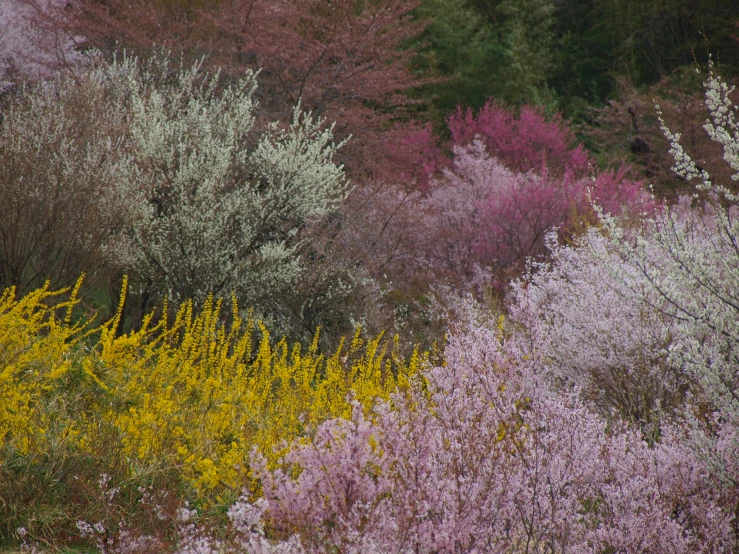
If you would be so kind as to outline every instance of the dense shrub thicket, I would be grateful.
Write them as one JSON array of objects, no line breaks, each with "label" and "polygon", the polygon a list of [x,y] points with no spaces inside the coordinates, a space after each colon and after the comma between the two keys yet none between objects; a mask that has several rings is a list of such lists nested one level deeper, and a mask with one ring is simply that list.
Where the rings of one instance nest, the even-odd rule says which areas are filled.
[{"label": "dense shrub thicket", "polygon": [[50,278],[52,287],[70,286],[81,272],[90,275],[88,290],[103,289],[126,272],[132,285],[124,319],[126,328],[139,325],[144,315],[166,297],[173,305],[190,298],[200,306],[208,294],[251,308],[277,332],[308,344],[319,325],[324,329],[322,346],[333,349],[358,323],[377,332],[389,326],[409,330],[429,345],[441,336],[433,323],[442,313],[423,305],[431,283],[501,290],[508,279],[521,271],[527,257],[545,254],[543,235],[554,227],[566,238],[595,217],[589,201],[597,200],[614,213],[644,209],[641,182],[627,179],[625,168],[590,174],[589,156],[561,120],[549,120],[539,111],[529,108],[518,116],[492,103],[475,115],[459,111],[448,118],[454,160],[449,162],[427,129],[406,136],[404,155],[430,160],[405,174],[409,181],[404,188],[387,182],[350,184],[334,155],[345,145],[333,140],[333,127],[296,107],[289,123],[269,122],[258,117],[257,77],[249,72],[233,84],[196,66],[175,68],[162,53],[146,61],[124,55],[111,63],[97,62],[78,76],[65,74],[35,84],[9,99],[0,128],[3,168],[0,201],[6,216],[0,223],[0,275],[3,284],[27,293]]},{"label": "dense shrub thicket", "polygon": [[255,80],[252,74],[216,95],[217,76],[199,75],[198,67],[170,70],[164,57],[145,65],[136,59],[125,59],[90,70],[80,79],[65,77],[42,83],[10,105],[2,120],[4,222],[2,226],[4,286],[15,284],[26,290],[51,277],[57,287],[70,279],[70,273],[97,271],[101,254],[111,267],[134,272],[136,285],[148,294],[202,302],[207,292],[228,298],[233,293],[241,303],[258,308],[261,299],[272,297],[295,283],[300,270],[296,264],[305,226],[331,211],[343,200],[347,187],[342,170],[331,159],[335,150],[330,129],[296,109],[292,124],[282,129],[273,124],[253,138]]},{"label": "dense shrub thicket", "polygon": [[[310,444],[296,442],[277,468],[270,469],[257,453],[253,458],[261,484],[261,499],[246,495],[228,511],[234,533],[230,542],[217,542],[204,526],[182,526],[181,551],[363,551],[396,552],[736,552],[737,341],[739,256],[736,195],[729,185],[714,184],[705,169],[699,169],[682,147],[679,136],[665,127],[676,163],[674,170],[696,184],[696,196],[671,209],[665,205],[632,226],[600,210],[600,223],[571,246],[557,246],[552,234],[553,260],[514,285],[510,313],[516,325],[509,329],[480,326],[471,316],[451,334],[441,366],[426,366],[410,388],[376,404],[369,417],[358,405],[350,421],[339,419],[323,422]],[[723,147],[727,164],[737,173],[739,135],[730,88],[711,72],[706,83],[707,106],[713,118],[704,125],[710,137]]]}]

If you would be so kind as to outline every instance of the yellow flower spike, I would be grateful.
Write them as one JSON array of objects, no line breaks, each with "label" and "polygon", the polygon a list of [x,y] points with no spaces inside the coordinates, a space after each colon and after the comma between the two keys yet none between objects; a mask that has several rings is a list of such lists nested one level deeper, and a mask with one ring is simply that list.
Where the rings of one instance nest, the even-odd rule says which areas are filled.
[{"label": "yellow flower spike", "polygon": [[112,320],[108,328],[113,330],[117,329],[120,324],[121,318],[122,318],[123,310],[128,289],[128,276],[124,275],[122,280],[121,289],[119,300],[115,315]]},{"label": "yellow flower spike", "polygon": [[77,280],[73,288],[69,299],[67,303],[68,304],[67,311],[66,315],[64,319],[64,325],[70,325],[73,307],[78,303],[77,296],[82,285],[85,274],[83,272]]},{"label": "yellow flower spike", "polygon": [[46,378],[48,380],[53,380],[61,378],[63,376],[71,369],[72,365],[69,360],[65,360],[64,362],[58,365],[50,372]]}]

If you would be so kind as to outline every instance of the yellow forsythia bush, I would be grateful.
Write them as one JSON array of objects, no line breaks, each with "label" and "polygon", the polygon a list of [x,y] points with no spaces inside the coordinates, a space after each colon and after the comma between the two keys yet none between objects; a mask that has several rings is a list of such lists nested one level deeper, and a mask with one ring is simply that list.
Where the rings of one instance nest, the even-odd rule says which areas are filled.
[{"label": "yellow forsythia bush", "polygon": [[[330,358],[318,354],[317,340],[305,351],[282,340],[273,347],[267,330],[260,323],[240,318],[236,307],[227,325],[223,325],[220,303],[208,300],[198,313],[189,302],[182,305],[170,325],[164,318],[146,317],[140,329],[119,337],[115,334],[122,312],[95,330],[70,323],[69,315],[76,302],[76,288],[68,301],[50,307],[48,301],[60,296],[43,288],[17,300],[10,289],[0,299],[0,394],[4,400],[0,410],[0,444],[12,442],[17,451],[28,452],[33,446],[30,436],[42,436],[54,411],[50,407],[65,391],[65,375],[71,371],[85,378],[85,386],[96,390],[93,408],[89,405],[67,417],[65,434],[83,450],[99,443],[95,434],[113,429],[118,438],[117,447],[134,472],[147,467],[175,467],[200,496],[213,497],[230,490],[238,491],[247,478],[249,453],[256,446],[274,463],[286,444],[326,418],[350,416],[349,395],[369,406],[375,397],[386,397],[418,372],[422,357],[415,353],[407,362],[389,353],[381,336],[365,342],[357,332],[350,344],[342,344]],[[66,318],[59,320],[60,310],[66,310]]]},{"label": "yellow forsythia bush", "polygon": [[[6,289],[0,296],[0,445],[10,441],[20,454],[28,454],[38,442],[42,442],[48,427],[49,412],[40,408],[44,398],[52,394],[54,379],[66,372],[71,363],[71,352],[86,335],[84,325],[70,325],[71,311],[77,301],[76,297],[81,280],[65,301],[58,300],[66,291],[52,292],[45,287],[32,292],[19,300],[15,300],[15,288]],[[63,312],[67,315],[62,321],[58,321],[57,314]]]}]

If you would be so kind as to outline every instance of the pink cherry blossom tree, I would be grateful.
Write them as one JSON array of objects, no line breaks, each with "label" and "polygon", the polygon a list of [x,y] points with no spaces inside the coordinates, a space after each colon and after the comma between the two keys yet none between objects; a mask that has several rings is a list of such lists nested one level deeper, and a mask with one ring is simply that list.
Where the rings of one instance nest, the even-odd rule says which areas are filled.
[{"label": "pink cherry blossom tree", "polygon": [[66,1],[61,0],[4,0],[0,4],[0,90],[9,86],[15,81],[50,76],[56,69],[77,67],[84,63],[86,59],[78,49],[82,39],[61,29],[53,23],[61,14]]},{"label": "pink cherry blossom tree", "polygon": [[[682,450],[650,449],[637,432],[615,425],[607,431],[605,422],[575,393],[552,393],[539,371],[539,344],[522,342],[514,338],[503,341],[499,333],[478,328],[452,338],[446,353],[447,365],[429,369],[414,389],[378,405],[369,419],[357,404],[351,421],[333,420],[320,427],[311,443],[296,443],[279,469],[270,473],[262,463],[259,471],[271,523],[285,537],[297,535],[308,550],[451,552],[502,551],[521,552],[670,552],[719,551],[730,539],[731,512],[724,512],[706,485],[707,467],[698,460],[681,460]],[[690,500],[699,489],[702,498]],[[677,509],[686,517],[674,517]]]}]

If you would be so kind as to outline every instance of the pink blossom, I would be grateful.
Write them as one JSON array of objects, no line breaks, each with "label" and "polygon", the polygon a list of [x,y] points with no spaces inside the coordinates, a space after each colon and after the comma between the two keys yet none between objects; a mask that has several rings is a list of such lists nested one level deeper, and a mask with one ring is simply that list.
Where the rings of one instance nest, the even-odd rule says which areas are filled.
[{"label": "pink blossom", "polygon": [[489,153],[500,160],[505,166],[516,172],[539,171],[545,166],[559,175],[567,171],[583,174],[587,172],[591,161],[589,155],[582,145],[573,146],[575,137],[559,115],[547,120],[540,109],[525,105],[518,116],[495,101],[490,100],[476,114],[470,109],[464,110],[460,107],[447,118],[453,145],[458,146],[469,145],[477,136],[482,139]]},{"label": "pink blossom", "polygon": [[[297,533],[310,551],[359,551],[369,545],[376,552],[590,552],[608,551],[674,553],[719,551],[731,520],[709,492],[700,499],[699,506],[682,506],[695,500],[689,495],[707,478],[705,472],[690,473],[682,459],[682,451],[648,447],[638,433],[615,425],[611,430],[576,393],[552,393],[542,376],[538,345],[515,338],[503,341],[499,334],[479,328],[452,338],[446,352],[447,365],[428,369],[415,390],[378,405],[369,420],[358,405],[351,421],[332,420],[319,427],[312,443],[295,443],[282,468],[272,473],[259,465],[270,520],[281,533]],[[675,518],[676,510],[697,512],[700,506],[706,517]]]}]

